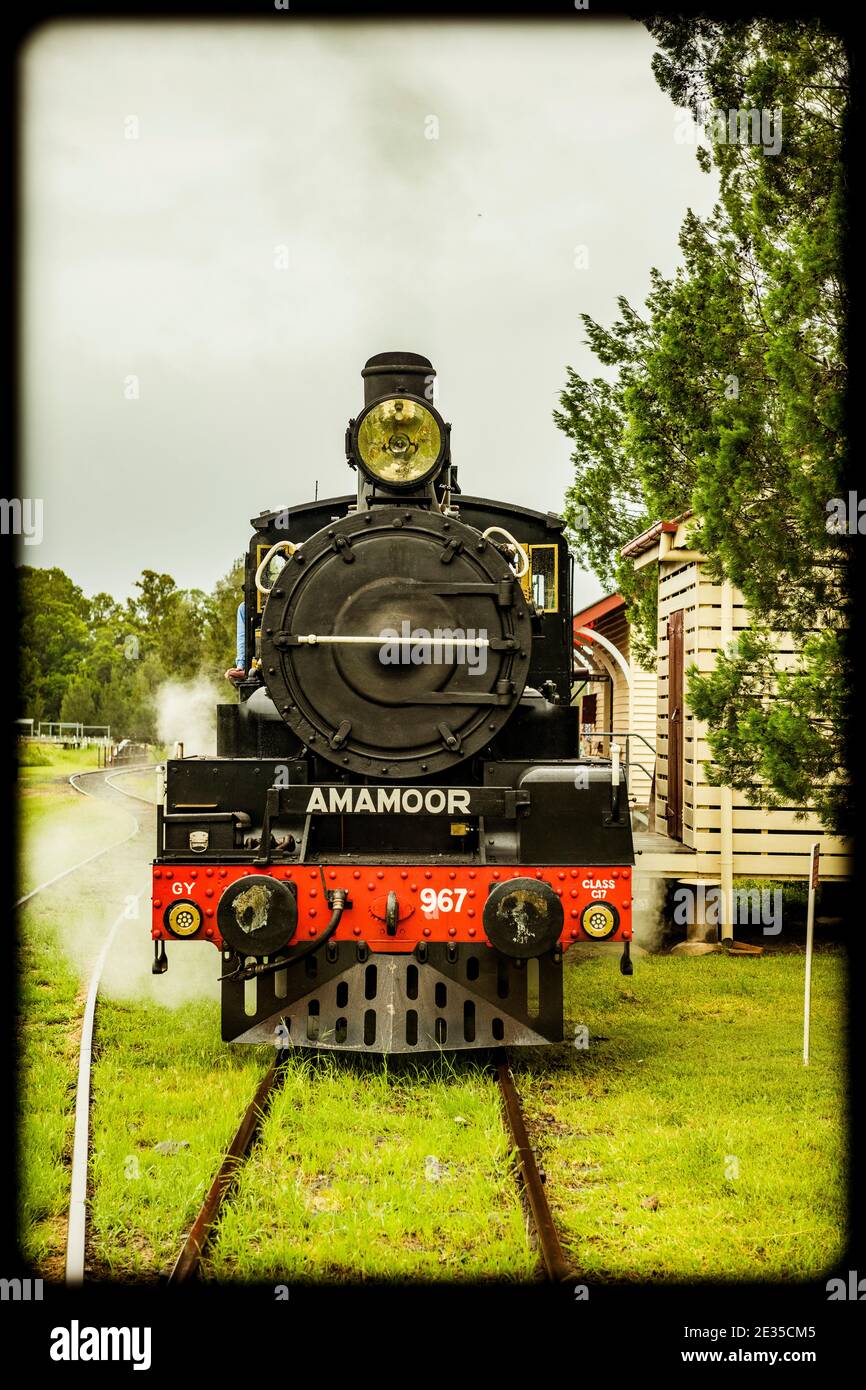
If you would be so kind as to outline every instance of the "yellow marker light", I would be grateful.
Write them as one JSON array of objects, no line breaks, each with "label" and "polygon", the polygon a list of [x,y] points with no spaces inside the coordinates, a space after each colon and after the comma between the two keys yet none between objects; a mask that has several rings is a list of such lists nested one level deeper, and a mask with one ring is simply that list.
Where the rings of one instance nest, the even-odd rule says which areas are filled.
[{"label": "yellow marker light", "polygon": [[197,904],[189,900],[180,900],[173,903],[166,911],[164,920],[167,928],[173,935],[183,938],[194,935],[202,925],[202,913]]},{"label": "yellow marker light", "polygon": [[401,396],[377,401],[363,414],[357,425],[355,444],[358,461],[369,475],[387,487],[399,490],[417,485],[438,471],[444,459],[444,431],[437,413],[411,397]]},{"label": "yellow marker light", "polygon": [[611,906],[603,902],[596,902],[583,909],[581,916],[581,926],[584,932],[593,939],[599,940],[608,937],[616,930],[618,923],[618,916]]}]

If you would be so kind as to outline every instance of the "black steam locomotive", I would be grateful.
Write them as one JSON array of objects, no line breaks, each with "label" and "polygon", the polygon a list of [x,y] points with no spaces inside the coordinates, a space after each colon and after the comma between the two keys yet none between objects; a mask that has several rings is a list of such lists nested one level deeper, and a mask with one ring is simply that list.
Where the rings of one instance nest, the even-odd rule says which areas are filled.
[{"label": "black steam locomotive", "polygon": [[624,772],[614,763],[579,758],[577,712],[572,706],[571,564],[559,517],[462,494],[451,457],[450,429],[432,402],[432,363],[415,353],[387,353],[371,358],[364,369],[365,407],[347,429],[345,453],[358,478],[356,494],[258,515],[246,562],[241,669],[231,672],[240,700],[218,706],[218,756],[168,761],[153,873],[154,971],[167,969],[166,940],[211,941],[222,954],[222,1039],[371,1052],[403,1052],[552,1042],[563,1037],[562,958],[572,941],[622,941],[622,969],[630,974],[632,837]]}]

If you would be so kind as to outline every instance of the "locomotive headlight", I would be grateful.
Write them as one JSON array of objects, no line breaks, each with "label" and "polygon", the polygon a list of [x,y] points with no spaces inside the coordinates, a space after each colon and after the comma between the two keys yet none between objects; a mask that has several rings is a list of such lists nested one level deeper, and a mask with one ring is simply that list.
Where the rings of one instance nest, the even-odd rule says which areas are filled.
[{"label": "locomotive headlight", "polygon": [[388,489],[399,491],[416,487],[436,475],[442,467],[446,455],[447,432],[440,416],[432,407],[411,396],[402,395],[382,399],[373,403],[359,417],[351,430],[350,445],[352,454],[368,476]]}]

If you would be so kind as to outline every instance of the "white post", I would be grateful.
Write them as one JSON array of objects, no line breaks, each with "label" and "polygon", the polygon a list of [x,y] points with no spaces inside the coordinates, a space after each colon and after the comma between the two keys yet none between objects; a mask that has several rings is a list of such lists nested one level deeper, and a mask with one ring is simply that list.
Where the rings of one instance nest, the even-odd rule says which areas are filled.
[{"label": "white post", "polygon": [[816,842],[811,846],[810,865],[810,878],[807,915],[805,978],[804,1007],[803,1060],[804,1065],[809,1065],[809,1042],[811,991],[811,976],[813,945],[815,897],[819,879],[819,866],[820,844]]},{"label": "white post", "polygon": [[620,746],[616,743],[612,742],[610,747],[611,755],[611,766],[612,786],[615,790],[619,786],[620,774]]},{"label": "white post", "polygon": [[[720,838],[721,920],[721,941],[733,942],[734,938],[733,839],[734,826],[733,793],[731,787],[721,787],[720,792]],[[720,624],[720,643],[724,650],[734,639],[733,616],[733,585],[726,579],[721,585]],[[696,740],[703,735],[703,730],[695,725]]]},{"label": "white post", "polygon": [[622,819],[622,810],[619,804],[620,766],[620,745],[613,741],[610,746],[611,758],[611,815],[616,814],[618,819]]}]

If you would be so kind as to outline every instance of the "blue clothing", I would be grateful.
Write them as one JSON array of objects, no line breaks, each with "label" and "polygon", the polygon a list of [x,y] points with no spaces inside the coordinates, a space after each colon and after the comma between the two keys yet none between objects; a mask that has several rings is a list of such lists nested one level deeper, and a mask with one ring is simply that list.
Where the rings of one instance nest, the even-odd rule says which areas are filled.
[{"label": "blue clothing", "polygon": [[246,670],[245,653],[245,604],[242,600],[237,610],[236,631],[236,668],[240,670]]}]

